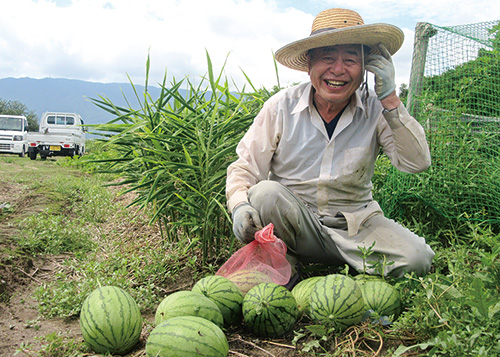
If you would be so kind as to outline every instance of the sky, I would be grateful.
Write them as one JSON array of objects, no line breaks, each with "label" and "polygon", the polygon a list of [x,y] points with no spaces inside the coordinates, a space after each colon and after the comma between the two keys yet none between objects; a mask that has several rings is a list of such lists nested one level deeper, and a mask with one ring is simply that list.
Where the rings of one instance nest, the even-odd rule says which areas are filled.
[{"label": "sky", "polygon": [[[406,36],[403,46],[393,57],[397,85],[409,83],[415,25],[419,22],[429,22],[440,27],[469,24],[500,19],[500,2],[489,0],[376,0],[352,0],[348,2],[331,0],[68,0],[0,0],[0,77],[64,78],[106,83],[122,83],[131,81],[136,84],[144,84],[148,55],[150,60],[149,83],[154,84],[162,81],[166,74],[168,83],[188,77],[195,82],[207,73],[207,52],[210,57],[215,72],[219,73],[224,68],[223,74],[240,89],[247,82],[245,74],[257,88],[262,87],[271,88],[278,83],[272,54],[284,45],[308,36],[315,16],[322,10],[337,7],[347,7],[358,12],[366,23],[389,23],[400,27]],[[278,64],[279,83],[284,86],[309,80],[306,73],[292,70]]]}]

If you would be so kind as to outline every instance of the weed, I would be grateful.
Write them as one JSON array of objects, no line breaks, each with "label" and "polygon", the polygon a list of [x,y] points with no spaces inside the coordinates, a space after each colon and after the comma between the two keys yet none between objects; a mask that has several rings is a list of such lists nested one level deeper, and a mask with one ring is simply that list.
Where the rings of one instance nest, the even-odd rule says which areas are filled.
[{"label": "weed", "polygon": [[55,214],[47,210],[29,217],[20,222],[20,226],[21,232],[17,240],[20,247],[34,255],[41,254],[59,254],[65,252],[70,252],[87,251],[91,250],[94,244],[91,239],[91,236],[85,227],[79,219],[71,219],[67,217]]},{"label": "weed", "polygon": [[36,338],[35,339],[40,341],[42,345],[39,349],[35,350],[34,345],[30,344],[21,343],[20,347],[16,350],[15,354],[22,353],[28,356],[51,357],[74,357],[88,355],[90,349],[82,342],[76,342],[73,338],[66,336],[60,332],[54,332],[45,336]]}]

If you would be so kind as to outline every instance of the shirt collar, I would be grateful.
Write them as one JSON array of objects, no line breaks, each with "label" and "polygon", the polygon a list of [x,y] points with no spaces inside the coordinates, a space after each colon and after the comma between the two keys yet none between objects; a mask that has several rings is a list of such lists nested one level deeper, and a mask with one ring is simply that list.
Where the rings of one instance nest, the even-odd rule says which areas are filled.
[{"label": "shirt collar", "polygon": [[306,87],[299,99],[299,100],[294,108],[291,113],[292,114],[298,113],[308,108],[312,107],[312,84],[309,82]]}]

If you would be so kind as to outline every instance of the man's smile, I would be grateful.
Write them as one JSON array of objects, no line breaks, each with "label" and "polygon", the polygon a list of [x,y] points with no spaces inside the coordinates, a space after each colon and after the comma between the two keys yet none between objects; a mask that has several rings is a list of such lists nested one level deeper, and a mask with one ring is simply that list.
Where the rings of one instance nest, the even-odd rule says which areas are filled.
[{"label": "man's smile", "polygon": [[334,88],[338,88],[343,86],[348,82],[343,81],[333,80],[325,80],[325,82],[329,87]]}]

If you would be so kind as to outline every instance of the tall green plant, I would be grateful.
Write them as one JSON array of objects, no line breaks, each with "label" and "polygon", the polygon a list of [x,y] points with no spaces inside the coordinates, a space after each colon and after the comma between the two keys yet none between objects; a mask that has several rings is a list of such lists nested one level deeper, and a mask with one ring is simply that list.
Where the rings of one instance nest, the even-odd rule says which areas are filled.
[{"label": "tall green plant", "polygon": [[[100,131],[110,133],[107,143],[114,146],[119,154],[116,158],[103,160],[110,163],[108,172],[118,173],[123,180],[120,184],[129,185],[128,191],[134,191],[138,194],[132,204],[153,209],[152,222],[159,221],[165,229],[167,239],[171,242],[188,239],[194,244],[201,244],[204,259],[232,247],[233,239],[227,240],[231,237],[230,220],[225,208],[225,179],[227,167],[235,158],[235,147],[270,93],[266,91],[257,91],[250,82],[254,92],[248,94],[243,91],[232,92],[223,68],[217,76],[214,72],[210,58],[207,52],[208,73],[197,86],[187,78],[168,87],[164,78],[158,100],[153,100],[147,92],[148,78],[146,82],[146,90],[142,99],[136,92],[140,105],[140,110],[118,107],[105,98],[93,100],[95,104],[117,117],[113,120],[96,128]],[[149,70],[149,58],[147,63],[147,79]]]}]

